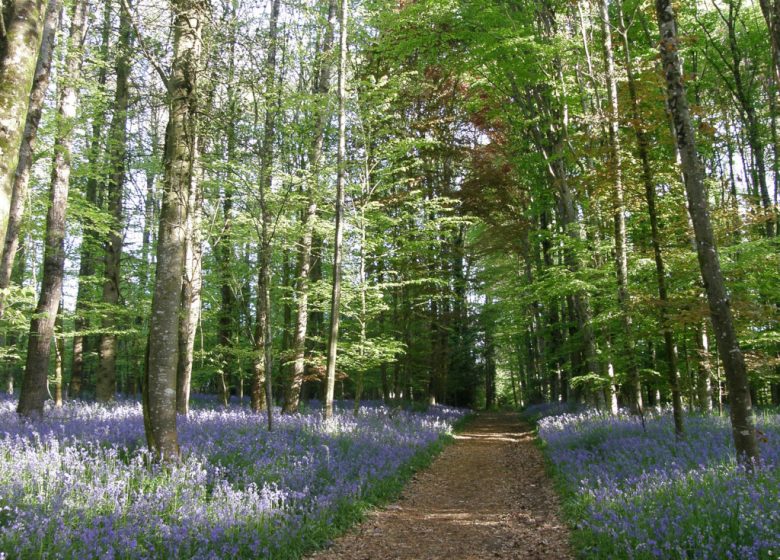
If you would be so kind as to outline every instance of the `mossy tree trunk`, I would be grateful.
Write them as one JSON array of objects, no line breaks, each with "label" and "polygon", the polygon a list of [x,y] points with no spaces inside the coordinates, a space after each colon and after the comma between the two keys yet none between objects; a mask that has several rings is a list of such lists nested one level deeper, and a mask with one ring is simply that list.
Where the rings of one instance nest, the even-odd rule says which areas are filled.
[{"label": "mossy tree trunk", "polygon": [[45,402],[49,396],[48,385],[48,376],[51,344],[61,296],[64,271],[66,214],[71,168],[71,153],[78,100],[78,83],[83,60],[82,50],[86,28],[87,0],[82,0],[74,3],[66,57],[61,80],[57,106],[58,121],[54,147],[54,159],[51,178],[44,245],[43,275],[38,303],[30,327],[25,369],[20,398],[17,410],[21,416],[42,416]]}]

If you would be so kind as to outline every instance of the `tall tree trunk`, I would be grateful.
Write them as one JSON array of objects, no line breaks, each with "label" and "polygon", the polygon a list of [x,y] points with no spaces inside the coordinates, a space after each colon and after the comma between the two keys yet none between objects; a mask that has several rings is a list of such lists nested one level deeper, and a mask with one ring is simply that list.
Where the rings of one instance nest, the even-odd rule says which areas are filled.
[{"label": "tall tree trunk", "polygon": [[[27,258],[26,254],[28,244],[22,239],[11,278],[11,283],[21,284],[24,280],[26,274],[27,264]],[[8,395],[14,395],[14,386],[17,370],[21,369],[17,364],[7,363],[6,368],[5,384],[3,388]],[[6,344],[8,348],[17,347],[17,335],[13,331],[8,338]]]},{"label": "tall tree trunk", "polygon": [[672,402],[675,431],[678,437],[684,433],[682,401],[679,385],[679,375],[676,345],[669,315],[669,302],[665,266],[661,244],[661,236],[656,209],[656,186],[650,160],[649,142],[642,123],[629,40],[622,7],[622,0],[617,2],[620,35],[623,43],[624,60],[627,77],[630,102],[630,114],[637,143],[637,150],[641,165],[641,176],[645,192],[645,196],[651,228],[651,241],[653,248],[656,271],[657,286],[660,302],[660,319],[663,335],[667,369],[667,378],[672,394]]},{"label": "tall tree trunk", "polygon": [[712,401],[712,392],[711,381],[713,377],[709,348],[709,342],[707,333],[706,322],[702,321],[702,323],[695,328],[696,346],[698,355],[697,380],[696,378],[697,401],[699,409],[703,412],[711,412],[713,408]]},{"label": "tall tree trunk", "polygon": [[45,95],[48,87],[59,16],[61,9],[60,0],[49,0],[38,59],[29,99],[29,105],[22,142],[19,151],[19,157],[14,176],[7,226],[0,264],[0,318],[3,314],[4,297],[1,293],[9,287],[14,261],[19,244],[19,234],[24,212],[24,205],[28,191],[39,122],[41,118]]},{"label": "tall tree trunk", "polygon": [[126,132],[129,91],[130,57],[132,46],[131,24],[127,10],[121,10],[119,36],[115,66],[116,78],[116,87],[114,99],[114,113],[108,137],[108,147],[110,175],[106,193],[109,211],[113,221],[108,238],[104,245],[104,280],[102,292],[102,302],[108,310],[101,322],[102,333],[98,345],[98,353],[99,357],[96,380],[96,397],[99,402],[114,400],[117,384],[116,362],[117,352],[116,320],[113,310],[119,301],[120,269],[124,224],[123,201],[125,177],[127,136]]},{"label": "tall tree trunk", "polygon": [[[195,159],[192,169],[186,220],[186,234],[185,261],[181,295],[181,309],[179,323],[179,352],[177,366],[177,386],[176,409],[179,414],[188,415],[192,375],[194,363],[194,352],[196,335],[201,313],[202,263],[202,236],[201,232],[202,194],[200,185],[202,181],[202,168],[199,164],[200,158],[200,138],[196,136],[193,151]],[[228,405],[227,389],[223,383],[222,392],[223,405]]]},{"label": "tall tree trunk", "polygon": [[54,337],[55,353],[54,378],[54,393],[53,398],[55,407],[60,409],[63,405],[63,366],[64,344],[64,338],[62,335],[62,323],[63,307],[61,299],[60,305],[55,323],[55,333]]},{"label": "tall tree trunk", "polygon": [[[361,361],[355,380],[355,393],[353,410],[354,416],[358,415],[364,388],[365,371],[363,361],[366,352],[368,315],[367,302],[368,277],[366,263],[367,258],[366,253],[366,226],[365,206],[367,202],[369,179],[367,174],[363,186],[362,199],[358,218],[359,222],[360,240],[358,277],[360,284],[360,312],[358,320],[360,331],[358,354]],[[386,390],[386,364],[382,363],[382,395],[384,401]],[[380,317],[380,322],[384,321],[383,317]]]},{"label": "tall tree trunk", "polygon": [[299,245],[297,292],[297,313],[293,344],[294,356],[292,375],[287,384],[283,412],[288,413],[295,412],[298,408],[300,394],[305,368],[305,347],[308,322],[308,299],[310,286],[309,277],[311,266],[312,238],[317,209],[316,185],[318,181],[326,125],[329,117],[329,109],[321,100],[327,96],[330,89],[333,64],[330,58],[333,46],[335,23],[338,0],[329,0],[328,11],[328,21],[319,59],[320,68],[315,82],[314,93],[320,98],[316,112],[315,128],[308,159],[309,169],[309,178],[307,190],[307,205],[302,224],[304,232]]},{"label": "tall tree trunk", "polygon": [[30,327],[25,371],[17,412],[24,417],[41,416],[48,393],[48,376],[51,342],[61,297],[65,256],[65,222],[71,167],[71,152],[73,140],[73,131],[78,101],[78,82],[83,61],[82,50],[86,27],[87,0],[81,0],[74,3],[67,52],[57,106],[58,124],[54,148],[54,160],[50,187],[49,208],[47,213],[43,271],[40,296]]},{"label": "tall tree trunk", "polygon": [[179,316],[186,244],[186,216],[196,154],[197,76],[199,72],[202,47],[201,40],[203,24],[207,17],[207,3],[203,0],[172,0],[174,40],[172,70],[168,83],[170,114],[166,134],[165,157],[165,171],[157,250],[156,276],[152,304],[144,386],[144,417],[148,446],[159,459],[175,460],[179,453],[176,419],[177,385],[177,369],[179,349]]},{"label": "tall tree trunk", "polygon": [[325,412],[325,419],[333,418],[333,407],[340,312],[342,259],[344,189],[346,169],[346,117],[345,102],[346,98],[347,46],[347,34],[348,0],[341,0],[339,23],[340,37],[338,83],[338,136],[336,196],[335,219],[335,228],[330,325],[327,354]]},{"label": "tall tree trunk", "polygon": [[234,3],[228,14],[226,25],[230,28],[227,32],[228,65],[226,80],[227,112],[226,117],[226,159],[225,164],[227,175],[222,183],[222,228],[214,252],[217,263],[220,282],[220,303],[217,330],[219,381],[223,402],[226,406],[229,395],[227,389],[231,373],[241,375],[236,369],[233,335],[236,329],[236,297],[232,282],[233,272],[232,268],[234,259],[233,210],[234,201],[233,174],[236,161],[236,122],[239,118],[238,103],[235,80],[235,53],[237,20]]},{"label": "tall tree trunk", "polygon": [[[485,409],[489,410],[495,407],[496,403],[496,371],[494,338],[492,330],[492,324],[486,321],[484,336],[484,355]],[[490,296],[487,295],[486,306],[490,306],[492,302]]]},{"label": "tall tree trunk", "polygon": [[267,411],[267,424],[270,432],[273,428],[273,364],[271,299],[270,297],[273,217],[268,204],[268,196],[271,192],[276,116],[275,91],[276,63],[278,44],[278,20],[280,9],[280,0],[274,0],[271,7],[271,14],[269,22],[269,48],[266,60],[265,120],[263,141],[261,147],[260,201],[261,213],[260,268],[258,277],[257,312],[255,339],[256,355],[253,367],[253,380],[251,393],[252,409],[259,412],[265,406]]},{"label": "tall tree trunk", "polygon": [[[80,260],[78,278],[78,287],[74,325],[73,347],[69,393],[71,397],[76,398],[80,396],[85,384],[84,357],[88,352],[91,338],[82,333],[89,328],[89,319],[86,315],[87,310],[95,296],[91,280],[95,273],[96,249],[95,245],[99,236],[91,220],[88,216],[85,220],[80,253]],[[93,171],[86,183],[86,202],[94,207],[98,207],[99,191],[103,181],[103,173],[98,171],[101,167],[101,140],[105,126],[106,112],[101,105],[92,119],[92,127],[88,158],[89,164]],[[101,64],[98,71],[97,86],[100,93],[105,95],[112,13],[112,2],[106,2],[104,6],[101,34],[101,46],[99,50]]]},{"label": "tall tree trunk", "polygon": [[636,413],[642,413],[642,394],[638,368],[635,357],[635,349],[628,283],[628,267],[622,155],[619,131],[619,110],[610,18],[608,0],[601,0],[600,4],[605,66],[605,74],[608,97],[608,107],[607,114],[609,143],[610,177],[612,183],[615,259],[615,266],[617,282],[617,297],[621,318],[624,356],[627,366],[632,406]]},{"label": "tall tree trunk", "polygon": [[44,25],[48,0],[15,0],[8,9],[0,59],[0,239],[5,239],[13,188],[14,176],[19,158],[19,151],[23,137],[29,105],[29,98],[34,79],[37,61],[43,37]]},{"label": "tall tree trunk", "polygon": [[696,240],[698,259],[710,309],[711,317],[725,371],[729,392],[731,422],[736,451],[740,461],[750,461],[758,459],[759,453],[755,430],[755,421],[749,389],[749,384],[743,355],[738,342],[727,292],[725,286],[710,220],[702,166],[700,162],[683,81],[674,11],[670,0],[656,0],[655,4],[661,39],[660,52],[666,82],[669,107],[673,118],[676,136],[681,158],[688,203]]}]

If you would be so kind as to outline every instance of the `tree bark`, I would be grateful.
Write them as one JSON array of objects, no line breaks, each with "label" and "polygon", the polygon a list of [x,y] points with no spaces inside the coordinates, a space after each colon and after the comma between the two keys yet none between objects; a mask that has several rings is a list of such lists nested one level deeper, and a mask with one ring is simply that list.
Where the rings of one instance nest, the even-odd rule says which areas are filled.
[{"label": "tree bark", "polygon": [[760,457],[756,438],[754,417],[746,368],[735,330],[729,299],[721,269],[710,220],[702,166],[700,161],[682,77],[682,69],[678,51],[678,38],[674,12],[670,0],[656,0],[655,5],[661,39],[660,50],[663,69],[667,87],[667,96],[679,149],[690,214],[696,239],[698,261],[708,300],[711,317],[728,384],[732,430],[738,459],[749,465]]},{"label": "tree bark", "polygon": [[[120,269],[124,224],[123,199],[126,170],[126,132],[129,91],[130,57],[132,46],[131,24],[127,10],[120,10],[120,27],[115,66],[116,80],[116,88],[114,98],[114,113],[108,137],[108,155],[110,174],[107,189],[108,209],[113,221],[108,238],[104,244],[104,280],[102,292],[102,302],[109,310],[115,307],[119,301]],[[108,311],[101,322],[102,333],[98,345],[99,357],[96,380],[96,397],[99,402],[106,402],[115,399],[117,384],[116,365],[117,351],[116,320],[113,311]]]},{"label": "tree bark", "polygon": [[144,418],[148,445],[158,459],[170,461],[178,458],[179,452],[176,422],[177,370],[179,347],[179,315],[186,242],[185,235],[187,210],[196,156],[195,148],[198,80],[202,47],[201,40],[204,22],[207,16],[207,3],[203,0],[172,0],[173,14],[173,52],[172,73],[167,82],[170,112],[166,135],[165,158],[165,170],[157,249],[156,276],[152,304],[144,386]]},{"label": "tree bark", "polygon": [[59,16],[61,9],[60,0],[49,0],[40,49],[29,99],[29,103],[24,132],[14,177],[7,226],[0,264],[0,318],[3,314],[4,298],[2,292],[9,287],[15,258],[19,243],[20,229],[24,213],[24,206],[28,191],[39,122],[41,118],[46,91],[48,87]]},{"label": "tree bark", "polygon": [[45,19],[48,0],[15,0],[11,6],[6,22],[6,31],[0,61],[0,239],[5,239],[13,188],[14,176],[19,158],[19,152],[23,137],[29,105],[29,98],[34,79],[38,56],[43,37]]},{"label": "tree bark", "polygon": [[[200,138],[196,136],[193,151],[195,159],[192,170],[189,193],[186,222],[186,233],[185,261],[181,295],[181,308],[179,320],[179,352],[177,364],[176,389],[176,409],[179,414],[188,415],[192,375],[194,363],[194,352],[196,335],[201,313],[202,265],[202,236],[201,232],[202,194],[200,184],[202,180],[202,168],[199,164],[200,158]],[[228,405],[227,389],[223,384],[222,393],[223,404]]]},{"label": "tree bark", "polygon": [[48,396],[48,377],[51,342],[61,297],[65,256],[64,242],[66,213],[71,167],[71,152],[73,141],[73,131],[78,101],[78,82],[83,60],[82,50],[86,27],[87,0],[82,0],[75,3],[70,27],[67,52],[57,106],[58,124],[54,148],[54,158],[49,197],[49,208],[47,213],[43,269],[40,295],[30,329],[25,370],[17,412],[22,416],[33,417],[42,415],[45,402]]},{"label": "tree bark", "polygon": [[330,325],[327,354],[325,410],[325,418],[330,419],[333,415],[333,407],[340,314],[342,260],[344,188],[346,169],[346,113],[345,106],[346,96],[348,0],[340,0],[340,12],[339,23],[340,35],[338,85],[338,140],[334,248],[332,282]]}]

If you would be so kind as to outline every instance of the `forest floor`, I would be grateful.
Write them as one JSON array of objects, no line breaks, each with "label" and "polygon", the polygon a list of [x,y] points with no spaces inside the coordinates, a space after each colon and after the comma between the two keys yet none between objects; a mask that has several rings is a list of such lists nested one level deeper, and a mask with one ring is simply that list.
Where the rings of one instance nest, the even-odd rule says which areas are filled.
[{"label": "forest floor", "polygon": [[481,413],[468,424],[465,430],[456,435],[456,442],[445,449],[429,468],[416,474],[403,492],[398,502],[370,513],[365,521],[332,543],[332,547],[311,555],[310,560],[399,560],[569,559],[573,557],[569,544],[569,533],[561,518],[559,500],[545,471],[544,459],[535,444],[532,429],[513,413]]}]

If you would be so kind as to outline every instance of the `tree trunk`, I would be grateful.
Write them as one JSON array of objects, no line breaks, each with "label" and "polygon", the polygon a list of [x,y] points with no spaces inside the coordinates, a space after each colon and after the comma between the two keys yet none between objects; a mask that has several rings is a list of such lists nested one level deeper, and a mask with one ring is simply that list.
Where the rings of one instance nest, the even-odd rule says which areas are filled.
[{"label": "tree trunk", "polygon": [[20,229],[24,213],[24,206],[28,191],[39,122],[41,118],[45,95],[48,87],[59,16],[61,9],[60,0],[49,0],[40,49],[29,99],[29,103],[24,132],[14,177],[7,226],[0,264],[0,318],[3,314],[4,297],[2,292],[9,287],[15,258],[19,243]]},{"label": "tree trunk", "polygon": [[617,283],[617,298],[621,317],[624,357],[627,365],[632,407],[635,413],[642,413],[642,394],[638,368],[636,363],[632,319],[630,308],[630,295],[628,285],[628,264],[626,242],[626,226],[621,146],[619,132],[619,111],[614,59],[612,49],[612,38],[608,0],[601,0],[600,4],[605,66],[605,74],[608,97],[608,117],[609,157],[610,163],[609,172],[613,187],[613,205],[615,264]]},{"label": "tree trunk", "polygon": [[0,239],[5,239],[13,188],[14,176],[16,170],[28,112],[30,95],[44,32],[44,23],[48,0],[15,0],[7,12],[4,41],[4,48],[0,62]]},{"label": "tree trunk", "polygon": [[[202,236],[201,232],[202,194],[200,184],[202,180],[202,168],[199,164],[200,158],[200,138],[195,136],[193,151],[195,160],[192,165],[186,221],[186,233],[185,261],[181,295],[181,309],[179,323],[179,353],[177,365],[177,386],[176,409],[179,414],[188,415],[194,359],[195,340],[201,312],[202,264]],[[224,384],[224,370],[220,380],[222,380],[222,401],[224,405],[228,404],[229,395]]]},{"label": "tree trunk", "polygon": [[[494,341],[492,329],[492,324],[485,323],[484,355],[485,409],[489,410],[494,408],[496,404],[496,374],[495,351]],[[486,306],[491,304],[490,296],[487,296]]]},{"label": "tree trunk", "polygon": [[712,321],[728,384],[732,430],[738,459],[748,463],[759,458],[759,450],[756,438],[754,417],[745,362],[736,336],[729,299],[725,286],[710,220],[702,167],[699,158],[684,85],[682,79],[682,69],[678,51],[678,39],[674,12],[670,0],[656,0],[655,4],[661,39],[660,52],[667,88],[668,103],[673,119],[688,201],[689,211],[693,224],[701,273],[707,295]]},{"label": "tree trunk", "polygon": [[[99,237],[90,218],[86,217],[84,221],[78,277],[78,287],[74,325],[73,348],[69,393],[71,397],[76,398],[80,396],[85,384],[84,357],[88,352],[90,344],[95,342],[82,333],[90,328],[89,319],[86,315],[87,309],[94,300],[95,296],[91,280],[95,273],[96,249],[95,245]],[[86,181],[86,202],[95,208],[98,207],[100,184],[103,180],[101,168],[101,139],[105,125],[106,112],[101,106],[92,118],[92,129],[88,157],[89,165],[93,171]],[[112,2],[106,2],[104,6],[99,55],[100,64],[98,72],[97,85],[100,94],[105,95],[112,13]]]},{"label": "tree trunk", "polygon": [[[302,224],[304,232],[300,241],[297,288],[297,313],[293,344],[294,355],[293,370],[286,389],[283,411],[287,413],[297,412],[305,368],[305,348],[308,318],[309,273],[310,275],[313,231],[317,210],[317,202],[315,190],[318,178],[326,125],[329,117],[329,112],[325,104],[321,104],[317,111],[314,134],[308,160],[310,180],[307,189],[308,201]],[[321,49],[320,65],[319,72],[315,81],[314,94],[320,98],[326,97],[330,89],[332,69],[333,65],[330,56],[333,46],[335,23],[337,7],[337,0],[329,0],[327,28]]]},{"label": "tree trunk", "polygon": [[96,397],[99,402],[106,402],[115,399],[117,383],[116,366],[117,350],[116,321],[113,309],[119,303],[120,264],[122,249],[124,223],[123,202],[125,175],[127,113],[129,100],[129,90],[128,86],[130,70],[129,58],[132,45],[131,24],[126,10],[120,10],[120,28],[115,67],[116,77],[116,87],[114,99],[114,113],[108,137],[108,145],[110,176],[107,190],[108,208],[113,221],[108,238],[104,245],[104,280],[102,294],[102,302],[108,310],[101,322],[102,331],[98,347],[99,357],[96,380]]},{"label": "tree trunk", "polygon": [[156,276],[152,304],[144,388],[144,418],[148,446],[160,460],[175,460],[179,454],[176,420],[177,385],[177,369],[179,349],[179,316],[186,243],[185,235],[187,210],[196,155],[197,76],[200,70],[202,28],[207,15],[207,3],[203,0],[172,0],[174,41],[172,71],[168,84],[170,114],[166,134],[165,157],[165,170],[157,249]]},{"label": "tree trunk", "polygon": [[64,338],[62,335],[62,322],[63,308],[61,299],[59,309],[55,323],[55,333],[54,337],[55,353],[54,380],[54,393],[53,398],[55,407],[60,409],[63,405],[63,366],[64,344]]},{"label": "tree trunk", "polygon": [[340,14],[339,23],[340,35],[338,85],[338,136],[335,227],[330,324],[327,353],[325,410],[325,418],[330,419],[333,415],[333,407],[340,311],[342,260],[344,190],[346,167],[346,115],[345,104],[346,96],[348,0],[340,0]]},{"label": "tree trunk", "polygon": [[40,294],[34,317],[31,321],[25,370],[17,412],[24,417],[42,416],[45,402],[48,396],[48,376],[51,342],[61,297],[65,256],[65,222],[71,167],[71,152],[73,141],[73,129],[78,101],[78,82],[83,60],[82,49],[86,27],[87,0],[75,2],[69,35],[67,52],[57,104],[58,124],[54,148],[54,156],[45,234],[43,273]]},{"label": "tree trunk", "polygon": [[713,408],[712,401],[712,390],[711,386],[712,374],[712,369],[709,348],[709,343],[707,334],[706,323],[704,321],[695,329],[696,345],[698,355],[697,380],[696,378],[697,400],[699,408],[702,412],[711,412]]},{"label": "tree trunk", "polygon": [[650,162],[649,142],[642,124],[627,28],[625,24],[621,0],[617,1],[620,34],[622,38],[625,64],[631,108],[631,118],[637,142],[637,150],[641,165],[641,174],[651,228],[651,241],[653,248],[656,271],[657,288],[661,304],[659,309],[661,326],[663,334],[667,368],[667,377],[672,394],[672,402],[675,432],[679,438],[684,432],[682,401],[679,385],[679,373],[676,347],[668,309],[669,305],[665,267],[661,245],[661,236],[656,209],[656,184]]},{"label": "tree trunk", "polygon": [[[240,374],[236,369],[233,335],[236,329],[236,296],[232,284],[234,254],[233,215],[234,195],[233,176],[236,160],[236,122],[239,117],[235,78],[235,53],[237,20],[235,9],[236,3],[228,14],[226,25],[229,29],[227,33],[228,64],[226,82],[227,109],[225,130],[226,150],[226,174],[222,190],[222,218],[221,231],[214,250],[220,282],[220,304],[218,315],[217,333],[219,380],[221,388],[227,389],[227,381],[233,372]],[[222,390],[223,403],[227,405],[228,391]]]},{"label": "tree trunk", "polygon": [[263,140],[260,157],[261,162],[260,184],[261,230],[257,303],[257,314],[255,340],[257,354],[253,366],[253,380],[251,394],[251,407],[257,413],[265,407],[267,411],[267,423],[269,431],[273,431],[273,361],[270,286],[271,282],[272,236],[273,218],[268,203],[268,196],[271,192],[276,114],[275,95],[276,60],[278,47],[277,28],[280,9],[280,0],[273,0],[269,24],[269,48],[266,60],[266,80],[265,105],[266,109]]}]

